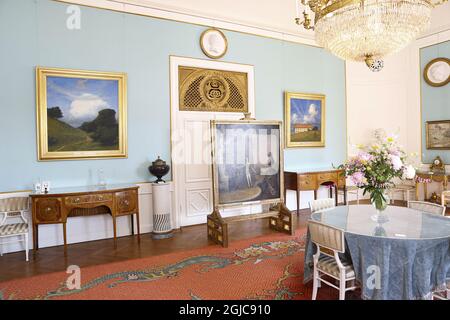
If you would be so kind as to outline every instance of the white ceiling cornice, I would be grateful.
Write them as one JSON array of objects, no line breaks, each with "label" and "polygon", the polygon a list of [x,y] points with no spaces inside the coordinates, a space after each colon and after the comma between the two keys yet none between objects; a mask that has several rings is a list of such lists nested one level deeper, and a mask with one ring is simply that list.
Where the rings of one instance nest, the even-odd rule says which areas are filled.
[{"label": "white ceiling cornice", "polygon": [[[188,4],[191,6],[195,1],[196,5],[204,0],[120,0],[55,0],[53,1],[75,4],[92,7],[140,15],[189,23],[198,25],[214,27],[221,29],[245,33],[270,38],[309,45],[316,46],[313,33],[309,31],[303,31],[293,21],[296,12],[292,12],[292,30],[282,26],[277,27],[277,23],[265,24],[250,19],[244,20],[245,12],[239,11],[240,15],[235,14],[236,17],[232,18],[226,17],[224,12],[222,15],[209,12],[202,12],[198,10],[190,8],[177,6],[174,4]],[[232,3],[236,4],[247,2],[259,2],[255,0],[240,1],[236,0],[228,0],[228,5],[231,9],[235,10],[234,7],[230,7]],[[269,0],[262,0],[262,2],[275,4],[292,0],[279,0],[281,2]],[[209,8],[221,9],[214,1],[214,5]],[[271,9],[266,7],[265,12],[266,16]],[[219,4],[227,1],[218,1]],[[283,19],[277,19],[281,21],[286,21]],[[253,13],[252,17],[256,17]]]}]

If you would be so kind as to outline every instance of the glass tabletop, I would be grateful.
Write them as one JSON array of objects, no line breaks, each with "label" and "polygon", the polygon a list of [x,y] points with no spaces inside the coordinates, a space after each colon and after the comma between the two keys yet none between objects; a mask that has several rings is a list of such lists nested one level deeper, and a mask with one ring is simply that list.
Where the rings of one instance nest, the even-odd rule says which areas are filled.
[{"label": "glass tabletop", "polygon": [[322,212],[318,212],[311,215],[311,219],[343,230],[346,232],[361,235],[386,238],[407,239],[433,239],[450,237],[450,217],[445,217],[431,214],[409,208],[393,206],[388,206],[384,213],[388,217],[388,221],[383,223],[379,223],[375,221],[376,209],[371,205],[352,205],[348,206],[339,206],[330,210]]}]

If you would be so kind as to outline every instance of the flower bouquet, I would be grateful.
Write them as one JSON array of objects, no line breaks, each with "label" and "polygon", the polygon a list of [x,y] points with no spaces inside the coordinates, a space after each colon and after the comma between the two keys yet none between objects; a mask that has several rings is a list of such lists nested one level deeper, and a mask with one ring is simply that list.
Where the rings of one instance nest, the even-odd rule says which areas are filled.
[{"label": "flower bouquet", "polygon": [[386,208],[389,200],[387,195],[390,188],[394,186],[394,179],[412,179],[416,176],[414,166],[406,164],[406,154],[397,143],[395,136],[388,136],[376,130],[375,135],[374,143],[368,146],[358,146],[359,152],[356,156],[352,157],[345,163],[338,168],[344,170],[344,175],[354,184],[358,187],[364,190],[362,195],[370,194],[370,200],[377,210],[379,215]]}]

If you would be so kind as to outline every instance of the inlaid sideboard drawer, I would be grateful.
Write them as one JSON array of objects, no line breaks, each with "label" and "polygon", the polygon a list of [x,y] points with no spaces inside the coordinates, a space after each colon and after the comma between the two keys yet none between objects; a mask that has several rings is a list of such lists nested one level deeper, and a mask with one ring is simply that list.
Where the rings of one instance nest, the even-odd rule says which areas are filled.
[{"label": "inlaid sideboard drawer", "polygon": [[338,174],[335,172],[331,173],[321,173],[317,175],[318,183],[320,184],[324,182],[331,182],[329,181],[336,183],[338,182]]},{"label": "inlaid sideboard drawer", "polygon": [[131,190],[127,191],[117,192],[115,195],[116,201],[117,213],[118,215],[123,214],[125,214],[136,211],[138,203],[137,192],[136,190]]},{"label": "inlaid sideboard drawer", "polygon": [[110,201],[112,200],[112,194],[110,193],[106,193],[104,194],[97,194],[78,196],[73,196],[67,197],[65,198],[66,204],[70,205],[85,204]]},{"label": "inlaid sideboard drawer", "polygon": [[298,183],[299,187],[303,190],[315,190],[316,188],[316,179],[315,175],[305,174],[303,175],[298,175]]},{"label": "inlaid sideboard drawer", "polygon": [[44,198],[40,199],[35,199],[35,217],[38,222],[46,223],[55,222],[60,222],[63,220],[62,217],[60,203],[61,205],[61,198]]},{"label": "inlaid sideboard drawer", "polygon": [[66,204],[72,204],[72,205],[88,203],[91,202],[91,195],[85,195],[81,196],[74,196],[66,197],[65,200]]}]

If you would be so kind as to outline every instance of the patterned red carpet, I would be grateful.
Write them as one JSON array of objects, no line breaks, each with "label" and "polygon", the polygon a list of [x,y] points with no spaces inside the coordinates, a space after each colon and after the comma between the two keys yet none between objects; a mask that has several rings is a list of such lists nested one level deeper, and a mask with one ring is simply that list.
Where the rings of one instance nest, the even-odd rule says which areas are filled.
[{"label": "patterned red carpet", "polygon": [[[81,289],[68,290],[65,283],[68,276],[65,272],[54,273],[0,283],[0,299],[163,299],[311,299],[311,284],[303,285],[303,266],[305,229],[300,229],[293,237],[281,234],[275,234],[243,241],[231,242],[229,248],[213,246],[195,250],[90,267],[81,269]],[[337,291],[322,287],[319,291],[318,299],[337,299]]]}]

